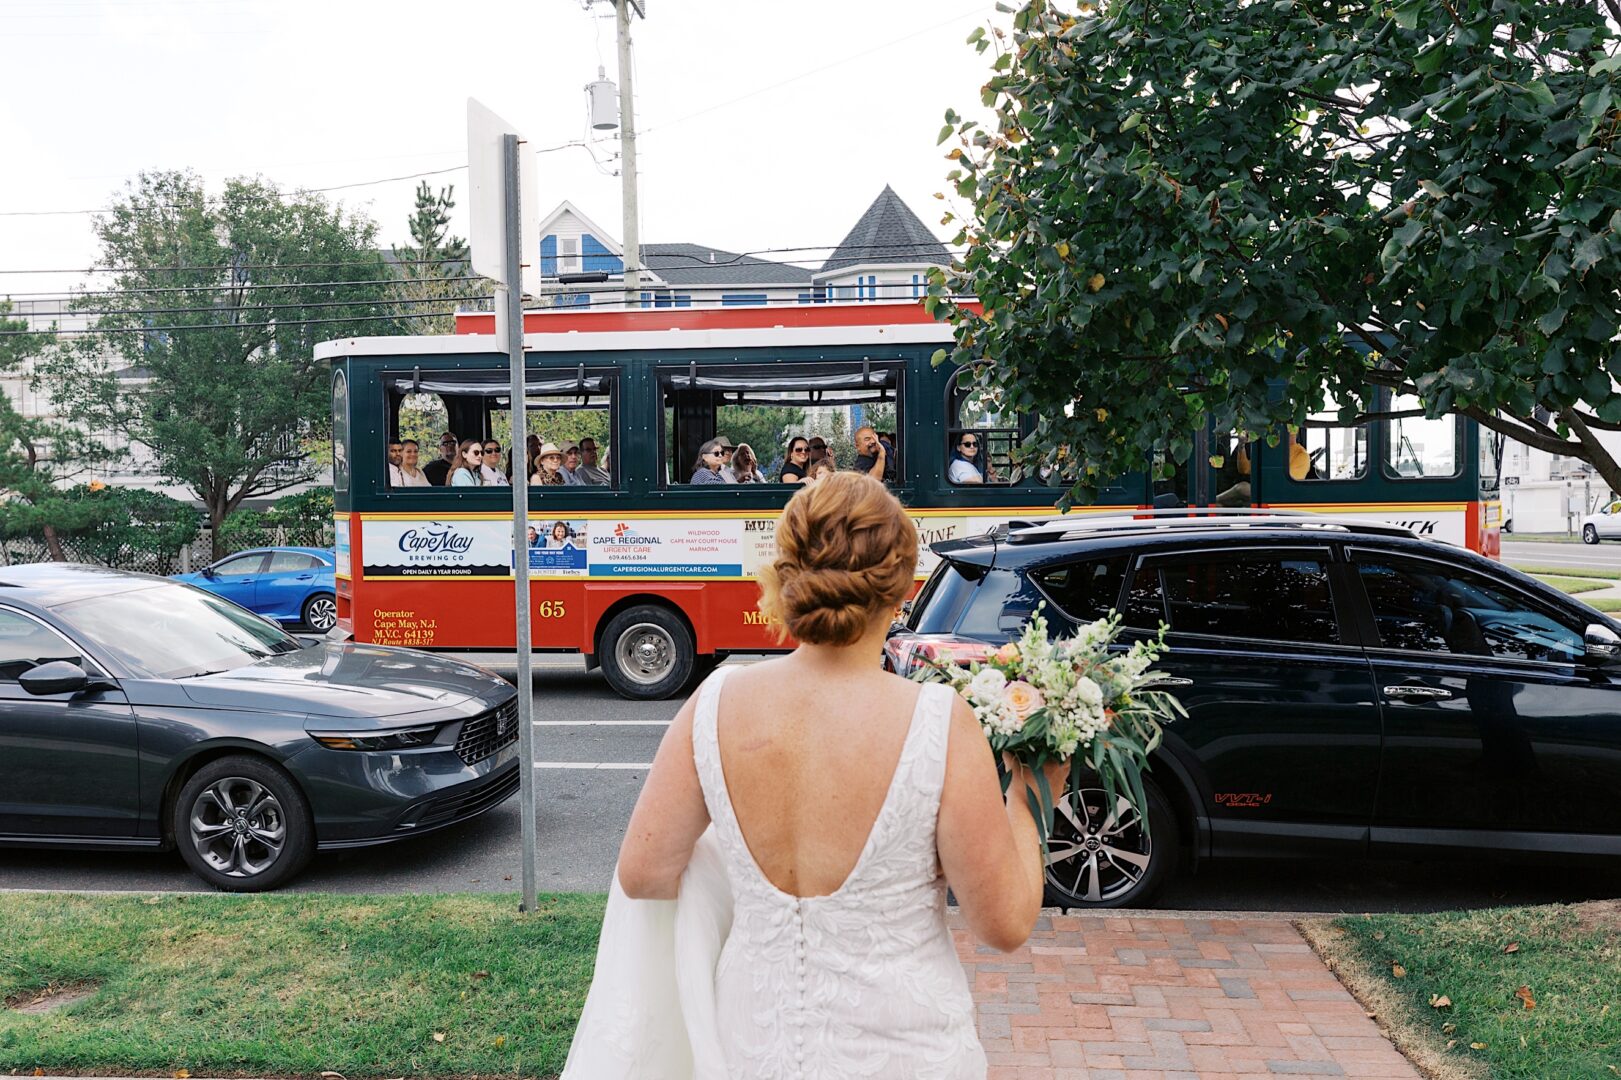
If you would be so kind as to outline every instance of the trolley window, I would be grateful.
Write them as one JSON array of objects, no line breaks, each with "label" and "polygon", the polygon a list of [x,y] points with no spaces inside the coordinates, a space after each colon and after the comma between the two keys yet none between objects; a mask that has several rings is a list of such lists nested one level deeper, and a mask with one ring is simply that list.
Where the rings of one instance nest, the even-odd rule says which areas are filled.
[{"label": "trolley window", "polygon": [[[745,483],[784,484],[784,469],[808,470],[812,465],[809,454],[790,460],[788,448],[796,442],[818,444],[815,465],[825,456],[836,471],[870,466],[876,457],[864,428],[883,446],[884,481],[894,484],[903,480],[905,449],[900,440],[903,369],[901,363],[860,360],[806,364],[688,365],[659,369],[657,376],[661,404],[660,475],[666,486]],[[721,455],[702,456],[702,451],[714,439],[731,448]],[[857,446],[858,435],[868,446]]]},{"label": "trolley window", "polygon": [[[1431,419],[1422,415],[1404,416],[1387,421],[1384,471],[1387,476],[1398,480],[1452,478],[1460,475],[1462,462],[1462,429],[1456,414]],[[1410,395],[1392,395],[1389,408],[1392,413],[1414,412],[1423,408],[1420,398]]]},{"label": "trolley window", "polygon": [[619,487],[613,460],[617,380],[615,372],[582,366],[572,369],[529,370],[526,379],[526,416],[530,438],[526,447],[511,446],[512,412],[509,376],[501,369],[392,372],[383,375],[390,435],[389,466],[383,470],[383,487],[405,493],[448,487],[508,486],[514,469],[523,469],[536,487]]},{"label": "trolley window", "polygon": [[979,383],[976,368],[964,366],[954,373],[949,388],[946,460],[946,479],[953,485],[1008,485],[1022,478],[1014,462],[1014,453],[1022,442],[1022,433],[1017,416],[1005,404],[999,390]]},{"label": "trolley window", "polygon": [[1293,482],[1359,480],[1367,475],[1368,457],[1368,424],[1344,424],[1340,422],[1342,403],[1332,395],[1326,395],[1322,409],[1309,414],[1305,428],[1286,439],[1289,456],[1287,474]]}]

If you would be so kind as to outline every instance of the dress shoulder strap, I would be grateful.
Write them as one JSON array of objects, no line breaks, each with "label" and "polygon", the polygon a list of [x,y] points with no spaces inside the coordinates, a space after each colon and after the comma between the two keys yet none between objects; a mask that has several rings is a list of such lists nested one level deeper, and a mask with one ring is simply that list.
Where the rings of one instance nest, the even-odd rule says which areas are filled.
[{"label": "dress shoulder strap", "polygon": [[718,668],[705,680],[698,692],[692,731],[694,762],[711,820],[718,824],[731,822],[731,808],[720,757],[718,738],[718,709],[723,685],[733,668],[723,666]]},{"label": "dress shoulder strap", "polygon": [[943,788],[949,742],[951,710],[955,692],[947,685],[939,683],[927,683],[922,688],[919,704],[919,725],[921,729],[918,733],[920,768],[927,781],[937,811]]}]

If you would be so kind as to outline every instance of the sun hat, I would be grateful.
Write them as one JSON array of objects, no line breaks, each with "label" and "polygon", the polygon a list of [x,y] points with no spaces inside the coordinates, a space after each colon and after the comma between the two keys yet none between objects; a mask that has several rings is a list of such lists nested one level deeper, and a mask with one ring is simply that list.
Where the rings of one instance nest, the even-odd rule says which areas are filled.
[{"label": "sun hat", "polygon": [[563,452],[553,442],[544,442],[535,455],[537,459],[549,456],[563,456]]}]

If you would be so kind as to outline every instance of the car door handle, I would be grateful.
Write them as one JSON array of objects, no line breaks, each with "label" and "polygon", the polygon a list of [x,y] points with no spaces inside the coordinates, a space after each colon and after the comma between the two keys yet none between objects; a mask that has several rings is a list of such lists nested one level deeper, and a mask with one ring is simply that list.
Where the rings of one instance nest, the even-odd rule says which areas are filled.
[{"label": "car door handle", "polygon": [[1152,689],[1177,688],[1191,687],[1195,682],[1190,678],[1170,676],[1162,676],[1147,683],[1147,688]]},{"label": "car door handle", "polygon": [[1452,692],[1442,688],[1408,685],[1395,685],[1383,687],[1384,697],[1400,700],[1441,700],[1453,698]]}]

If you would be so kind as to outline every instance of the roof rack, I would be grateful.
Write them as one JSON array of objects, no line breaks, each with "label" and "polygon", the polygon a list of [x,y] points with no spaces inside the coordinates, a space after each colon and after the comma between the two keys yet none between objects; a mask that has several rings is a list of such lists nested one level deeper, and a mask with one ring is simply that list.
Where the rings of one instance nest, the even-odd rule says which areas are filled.
[{"label": "roof rack", "polygon": [[1329,516],[1306,511],[1240,507],[1178,507],[1174,508],[1132,509],[1095,513],[1070,514],[1051,518],[1012,520],[1007,523],[1004,535],[1009,543],[1029,543],[1071,536],[1181,529],[1240,528],[1244,527],[1355,532],[1376,535],[1411,537],[1416,535],[1407,527],[1360,519]]}]

